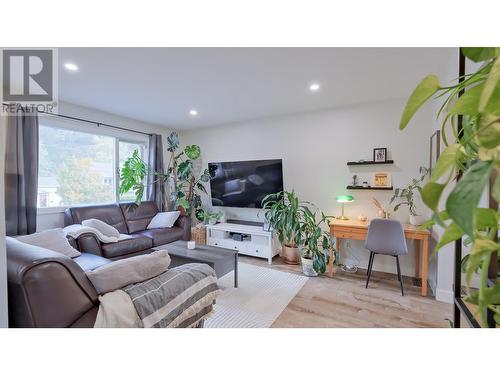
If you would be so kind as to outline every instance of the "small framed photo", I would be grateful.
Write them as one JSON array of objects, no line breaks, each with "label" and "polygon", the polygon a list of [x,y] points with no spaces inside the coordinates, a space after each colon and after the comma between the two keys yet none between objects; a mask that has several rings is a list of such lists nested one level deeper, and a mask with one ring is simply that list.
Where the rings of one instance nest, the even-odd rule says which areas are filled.
[{"label": "small framed photo", "polygon": [[373,161],[376,162],[386,162],[387,160],[387,148],[375,148],[373,152]]},{"label": "small framed photo", "polygon": [[372,188],[373,187],[379,188],[384,187],[391,187],[391,177],[390,173],[384,172],[378,172],[373,174]]}]

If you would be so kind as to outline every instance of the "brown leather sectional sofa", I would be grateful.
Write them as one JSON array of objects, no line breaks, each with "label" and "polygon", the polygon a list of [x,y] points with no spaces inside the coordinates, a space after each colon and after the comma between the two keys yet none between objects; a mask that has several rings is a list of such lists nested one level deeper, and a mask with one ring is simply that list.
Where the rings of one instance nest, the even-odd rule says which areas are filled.
[{"label": "brown leather sectional sofa", "polygon": [[79,223],[83,220],[93,218],[99,219],[115,227],[119,232],[132,235],[132,239],[110,244],[101,244],[93,234],[79,237],[77,241],[69,238],[70,244],[81,252],[80,256],[72,259],[51,250],[26,244],[7,236],[7,261],[9,308],[9,327],[93,327],[96,317],[99,304],[97,292],[85,274],[85,270],[91,270],[115,260],[151,252],[151,247],[183,239],[189,239],[190,224],[186,216],[181,216],[172,228],[146,230],[147,225],[158,210],[154,202],[144,202],[139,207],[131,203],[115,204],[68,208],[66,212],[66,225]]},{"label": "brown leather sectional sofa", "polygon": [[155,202],[145,201],[139,207],[134,203],[126,203],[90,206],[73,207],[65,210],[65,225],[79,224],[84,220],[93,218],[101,220],[114,227],[121,233],[130,235],[134,238],[114,243],[103,244],[92,234],[81,236],[77,239],[79,251],[97,255],[114,260],[151,252],[152,247],[161,245],[179,240],[189,240],[190,234],[190,224],[186,216],[180,216],[172,228],[146,229],[152,218],[159,212]]},{"label": "brown leather sectional sofa", "polygon": [[85,254],[73,259],[51,250],[27,244],[12,238],[7,237],[7,265],[9,326],[21,328],[54,328],[73,327],[92,328],[96,319],[99,304],[97,292],[85,274],[84,270],[79,262],[88,269],[96,268],[99,261],[101,265],[111,261],[91,254]]}]

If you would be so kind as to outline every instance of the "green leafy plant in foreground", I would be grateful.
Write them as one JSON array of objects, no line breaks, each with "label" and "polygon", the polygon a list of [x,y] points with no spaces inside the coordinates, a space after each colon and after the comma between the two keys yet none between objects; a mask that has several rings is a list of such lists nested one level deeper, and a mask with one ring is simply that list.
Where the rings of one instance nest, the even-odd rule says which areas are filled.
[{"label": "green leafy plant in foreground", "polygon": [[[492,198],[498,203],[500,199],[500,178],[498,174],[500,167],[500,48],[471,48],[460,49],[466,58],[481,65],[476,72],[462,76],[455,85],[441,86],[437,77],[432,74],[423,79],[411,95],[403,112],[400,123],[400,129],[404,129],[421,106],[431,98],[438,98],[444,101],[437,115],[443,117],[441,132],[446,148],[440,156],[429,180],[421,190],[422,201],[433,211],[433,218],[423,226],[428,227],[436,224],[446,228],[436,248],[439,249],[445,245],[463,237],[471,244],[471,252],[463,263],[468,288],[466,300],[471,303],[477,305],[482,324],[486,326],[486,311],[490,308],[494,313],[495,322],[500,325],[500,284],[488,285],[488,271],[492,253],[500,254],[500,246],[497,236],[499,217],[499,209],[483,208],[479,207],[479,201],[488,183],[491,182]],[[479,289],[474,291],[469,288],[472,278],[477,272],[480,276]],[[445,200],[443,192],[448,185],[455,185]],[[458,130],[458,117],[462,115],[462,130]],[[458,173],[464,174],[457,182]],[[444,200],[444,211],[439,205]]]}]

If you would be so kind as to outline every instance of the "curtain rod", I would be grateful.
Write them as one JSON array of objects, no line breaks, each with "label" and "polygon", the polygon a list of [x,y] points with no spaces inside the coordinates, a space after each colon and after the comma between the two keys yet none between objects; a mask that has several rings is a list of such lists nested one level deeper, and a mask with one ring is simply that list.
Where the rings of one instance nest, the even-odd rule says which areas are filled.
[{"label": "curtain rod", "polygon": [[127,131],[149,136],[151,136],[154,134],[139,131],[125,128],[117,126],[94,121],[81,118],[77,117],[47,112],[39,111],[39,113],[47,114],[48,115],[55,116],[78,121],[95,124],[99,127],[101,126],[116,129]]}]

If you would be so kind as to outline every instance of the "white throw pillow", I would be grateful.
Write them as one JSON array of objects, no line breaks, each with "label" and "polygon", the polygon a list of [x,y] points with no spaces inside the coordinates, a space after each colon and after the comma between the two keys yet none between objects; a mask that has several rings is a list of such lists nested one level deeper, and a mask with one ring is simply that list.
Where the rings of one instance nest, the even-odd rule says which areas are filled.
[{"label": "white throw pillow", "polygon": [[82,225],[90,227],[95,229],[102,233],[104,236],[108,237],[119,238],[120,234],[118,230],[112,226],[100,220],[96,219],[88,219],[82,221]]},{"label": "white throw pillow", "polygon": [[170,256],[166,250],[159,250],[145,255],[140,255],[118,260],[100,267],[94,270],[87,271],[86,274],[94,286],[98,294],[103,294],[126,286],[135,283],[141,282],[152,278],[159,275],[167,270],[170,263]]},{"label": "white throw pillow", "polygon": [[29,235],[21,236],[15,238],[22,242],[33,245],[45,248],[62,254],[72,258],[76,257],[82,254],[77,250],[71,246],[64,232],[61,228],[53,229],[47,230]]},{"label": "white throw pillow", "polygon": [[155,215],[147,227],[147,229],[166,228],[171,228],[180,215],[180,211],[171,211],[169,212],[160,212]]}]

